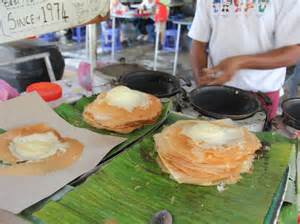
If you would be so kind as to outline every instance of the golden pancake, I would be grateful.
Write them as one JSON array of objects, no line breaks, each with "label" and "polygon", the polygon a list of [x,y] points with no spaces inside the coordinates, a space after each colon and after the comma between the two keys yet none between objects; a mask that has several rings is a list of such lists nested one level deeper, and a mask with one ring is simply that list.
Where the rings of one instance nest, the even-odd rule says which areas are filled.
[{"label": "golden pancake", "polygon": [[[147,101],[144,105],[131,107],[129,110],[120,106],[112,105],[106,100],[109,93],[103,93],[98,96],[97,99],[86,107],[83,113],[83,117],[86,122],[90,125],[97,128],[116,132],[121,133],[129,133],[137,129],[142,127],[147,124],[152,124],[156,122],[161,113],[162,109],[162,105],[159,99],[154,96],[147,94],[138,92],[139,94],[143,94],[144,99]],[[125,91],[133,91],[129,89]],[[119,96],[112,96],[117,98]],[[140,102],[143,103],[144,101]]]},{"label": "golden pancake", "polygon": [[[79,159],[82,153],[83,149],[83,145],[79,141],[69,138],[64,138],[59,135],[57,131],[51,128],[44,124],[38,124],[36,125],[30,125],[10,130],[0,135],[0,160],[1,160],[12,165],[7,166],[0,166],[0,175],[30,176],[47,174],[47,173],[63,169],[70,166]],[[12,141],[18,137],[23,137],[30,136],[36,134],[44,134],[47,133],[52,133],[58,138],[61,143],[66,144],[66,151],[57,151],[55,154],[44,159],[33,161],[19,161],[9,148]]]},{"label": "golden pancake", "polygon": [[[192,120],[190,121],[180,121],[164,129],[161,133],[154,136],[156,147],[158,154],[158,161],[163,170],[167,170],[171,177],[180,183],[184,183],[202,185],[213,185],[221,183],[236,183],[240,178],[240,173],[250,172],[255,152],[262,146],[255,135],[251,133],[246,129],[218,121],[198,121]],[[186,134],[184,130],[188,130],[187,133],[191,133],[191,135]],[[214,129],[209,130],[210,126]],[[192,138],[199,138],[200,140],[194,139]],[[203,130],[200,129],[203,125]]]}]

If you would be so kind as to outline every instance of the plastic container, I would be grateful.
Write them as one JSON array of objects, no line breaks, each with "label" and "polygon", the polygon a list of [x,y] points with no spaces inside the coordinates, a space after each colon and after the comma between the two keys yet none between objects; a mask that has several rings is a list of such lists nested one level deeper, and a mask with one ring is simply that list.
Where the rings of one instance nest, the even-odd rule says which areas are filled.
[{"label": "plastic container", "polygon": [[16,89],[15,89],[8,84],[8,83],[3,80],[0,79],[0,101],[3,101],[14,98],[18,96],[19,96],[19,94]]},{"label": "plastic container", "polygon": [[46,102],[50,102],[58,99],[62,97],[62,89],[58,84],[47,82],[40,82],[38,83],[34,83],[27,87],[26,92],[28,93],[36,91]]}]

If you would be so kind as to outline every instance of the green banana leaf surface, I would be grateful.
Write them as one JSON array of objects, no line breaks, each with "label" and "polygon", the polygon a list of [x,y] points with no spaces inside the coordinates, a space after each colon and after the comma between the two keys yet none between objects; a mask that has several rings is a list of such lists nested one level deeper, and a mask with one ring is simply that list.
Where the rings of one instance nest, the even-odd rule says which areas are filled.
[{"label": "green banana leaf surface", "polygon": [[293,204],[285,203],[287,204],[284,204],[281,212],[279,218],[279,224],[295,224],[297,223],[298,209],[297,205]]},{"label": "green banana leaf surface", "polygon": [[[93,223],[144,224],[150,223],[152,216],[159,211],[166,209],[171,213],[175,224],[199,224],[203,223],[212,224],[246,224],[271,223],[274,217],[274,211],[281,197],[285,182],[283,178],[286,174],[293,143],[286,139],[273,133],[261,133],[257,135],[263,142],[269,144],[271,149],[260,159],[255,161],[252,173],[243,175],[241,180],[236,184],[226,186],[225,192],[219,192],[216,186],[208,187],[180,184],[170,179],[168,175],[162,172],[156,161],[157,154],[152,136],[144,137],[143,141],[135,144],[107,163],[96,173],[87,179],[87,181],[68,193],[59,201],[51,201],[41,209],[33,214],[41,223],[58,224],[89,224]],[[171,114],[165,124],[173,123],[178,119],[177,115]]]}]

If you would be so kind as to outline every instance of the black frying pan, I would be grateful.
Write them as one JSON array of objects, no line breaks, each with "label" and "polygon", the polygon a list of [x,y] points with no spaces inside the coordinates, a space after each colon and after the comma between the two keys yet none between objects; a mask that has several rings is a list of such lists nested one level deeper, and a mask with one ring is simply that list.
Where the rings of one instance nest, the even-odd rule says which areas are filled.
[{"label": "black frying pan", "polygon": [[[266,96],[260,93],[254,93],[242,90],[237,88],[225,86],[213,85],[215,86],[210,86],[200,87],[194,90],[190,94],[190,101],[193,107],[199,112],[204,115],[218,119],[229,118],[233,120],[238,120],[245,119],[252,116],[258,112],[263,111],[262,107],[258,98],[258,97],[262,97],[267,105],[269,105],[273,102]],[[270,125],[270,120],[267,114],[265,129]]]},{"label": "black frying pan", "polygon": [[293,98],[286,100],[282,103],[283,115],[283,120],[285,124],[294,128],[298,130],[300,130],[300,98]]},{"label": "black frying pan", "polygon": [[[170,74],[162,72],[149,70],[140,71],[132,72],[128,74],[121,76],[118,82],[118,84],[126,86],[132,89],[137,90],[151,94],[156,96],[160,98],[165,98],[174,96],[182,91],[180,84],[180,80],[176,77]],[[190,86],[190,83],[185,84]]]}]

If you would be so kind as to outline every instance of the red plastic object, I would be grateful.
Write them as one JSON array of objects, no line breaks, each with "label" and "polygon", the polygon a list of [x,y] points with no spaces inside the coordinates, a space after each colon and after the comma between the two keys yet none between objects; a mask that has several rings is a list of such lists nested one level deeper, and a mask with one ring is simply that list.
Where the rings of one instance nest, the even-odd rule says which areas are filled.
[{"label": "red plastic object", "polygon": [[39,83],[35,83],[28,86],[26,90],[27,93],[33,92],[35,91],[47,102],[53,101],[58,99],[61,98],[62,94],[62,89],[58,84],[47,82],[37,82]]},{"label": "red plastic object", "polygon": [[166,22],[168,19],[168,11],[167,6],[161,3],[157,2],[156,5],[156,11],[154,17],[155,22]]}]

